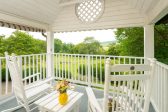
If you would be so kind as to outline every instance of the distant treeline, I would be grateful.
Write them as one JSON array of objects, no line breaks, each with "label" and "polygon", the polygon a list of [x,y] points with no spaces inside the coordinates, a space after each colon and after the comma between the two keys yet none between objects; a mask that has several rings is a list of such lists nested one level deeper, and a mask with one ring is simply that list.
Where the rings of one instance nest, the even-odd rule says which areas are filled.
[{"label": "distant treeline", "polygon": [[[135,27],[133,28],[120,28],[115,31],[116,38],[116,42],[114,44],[114,42],[108,45],[108,49],[104,49],[100,42],[96,40],[92,37],[86,37],[83,42],[79,43],[80,44],[75,45],[71,43],[65,43],[58,39],[54,39],[54,52],[57,53],[64,53],[85,54],[105,54],[109,55],[130,56],[143,56],[144,54],[144,32],[142,27]],[[0,36],[0,55],[3,56],[5,51],[7,51],[10,53],[16,53],[17,55],[26,54],[30,54],[45,53],[46,51],[46,41],[41,40],[33,38],[32,36],[25,32],[18,31],[14,31],[10,36],[6,38],[5,36]],[[155,28],[155,57],[160,61],[168,64],[168,25],[156,25]],[[103,34],[102,37],[103,39]]]}]

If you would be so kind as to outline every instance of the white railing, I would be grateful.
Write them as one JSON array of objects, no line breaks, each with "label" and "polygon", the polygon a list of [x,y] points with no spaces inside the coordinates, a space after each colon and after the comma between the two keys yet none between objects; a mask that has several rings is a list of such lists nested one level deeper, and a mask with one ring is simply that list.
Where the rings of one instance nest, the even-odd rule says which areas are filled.
[{"label": "white railing", "polygon": [[[101,55],[97,55],[75,54],[68,54],[54,53],[53,56],[54,61],[53,62],[53,66],[54,70],[53,72],[57,80],[58,79],[66,79],[74,83],[91,86],[99,87],[103,87],[104,83],[104,63],[106,58],[110,58],[111,59],[113,64],[143,64],[144,62],[144,58],[142,57],[117,56]],[[168,108],[168,87],[167,89],[168,81],[168,65],[163,64],[157,61],[156,64],[155,75],[154,86],[151,100],[156,112],[167,112]],[[36,73],[40,73],[40,79],[45,79],[46,77],[47,72],[46,68],[46,61],[47,55],[45,54],[34,54],[30,55],[25,55],[17,56],[17,57],[19,61],[22,73],[22,77],[24,78],[31,75],[32,74]],[[5,57],[0,57],[0,97],[8,94],[12,93],[12,84],[10,80],[10,75],[7,69],[6,61]],[[23,82],[26,85],[36,80],[34,77],[33,79],[29,79]]]},{"label": "white railing", "polygon": [[118,56],[100,55],[95,55],[77,54],[60,54],[55,53],[54,56],[54,72],[56,79],[67,79],[72,82],[80,84],[88,85],[90,86],[103,87],[104,79],[104,67],[105,59],[110,58],[114,64],[143,64],[144,62],[144,58],[142,57],[134,57]]},{"label": "white railing", "polygon": [[6,62],[6,58],[4,57],[0,57],[0,96],[2,96],[4,94],[9,94],[7,93],[11,92],[11,85],[12,85],[9,80],[10,77],[9,74],[8,70],[6,69],[7,67]]},{"label": "white railing", "polygon": [[155,74],[153,89],[151,101],[153,106],[155,107],[153,108],[157,111],[155,112],[167,112],[168,110],[168,65],[161,63],[157,61],[156,63]]},{"label": "white railing", "polygon": [[[30,55],[23,55],[17,56],[18,60],[18,62],[20,65],[22,76],[22,78],[26,78],[26,77],[36,73],[40,73],[40,79],[42,79],[46,78],[46,54],[34,54]],[[3,96],[7,95],[12,93],[12,83],[11,81],[9,72],[7,68],[6,62],[6,58],[4,57],[0,57],[0,97]],[[36,81],[36,78],[35,77],[25,80],[24,81],[24,85],[26,85],[35,81]]]}]

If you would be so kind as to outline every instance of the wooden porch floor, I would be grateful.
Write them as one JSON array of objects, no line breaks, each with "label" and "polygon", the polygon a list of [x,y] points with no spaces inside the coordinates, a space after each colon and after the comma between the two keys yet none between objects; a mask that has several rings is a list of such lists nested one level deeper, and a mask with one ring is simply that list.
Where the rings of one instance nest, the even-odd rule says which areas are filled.
[{"label": "wooden porch floor", "polygon": [[[84,97],[83,95],[82,100],[80,106],[80,112],[87,112],[87,99],[88,101],[87,95],[85,89],[85,87],[83,86],[76,86],[75,90],[79,92],[84,93]],[[16,99],[13,99],[1,105],[0,106],[0,112],[6,109],[17,106],[17,104]],[[102,98],[103,96],[103,91],[95,89],[94,88],[94,92],[97,98]],[[24,108],[21,108],[19,109],[13,112],[26,112]],[[155,112],[152,106],[153,105],[150,105],[150,109],[149,112]],[[38,110],[34,110],[33,112],[38,112]]]}]

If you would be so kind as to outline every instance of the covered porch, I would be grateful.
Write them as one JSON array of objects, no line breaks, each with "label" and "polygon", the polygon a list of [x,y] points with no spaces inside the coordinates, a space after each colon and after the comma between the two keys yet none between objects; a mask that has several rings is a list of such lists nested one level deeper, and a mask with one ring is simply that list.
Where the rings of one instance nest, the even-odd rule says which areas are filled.
[{"label": "covered porch", "polygon": [[[48,77],[53,77],[57,80],[66,79],[75,84],[80,85],[76,87],[77,90],[85,93],[84,86],[88,86],[96,88],[95,92],[98,97],[102,97],[102,90],[104,83],[104,64],[106,58],[110,58],[113,62],[113,64],[141,64],[148,63],[148,58],[154,58],[154,27],[155,23],[165,16],[168,12],[168,0],[147,0],[149,1],[141,0],[93,0],[92,6],[90,0],[55,0],[49,1],[45,0],[41,1],[42,0],[30,1],[14,0],[12,1],[0,1],[0,26],[12,28],[21,30],[30,31],[41,32],[45,36],[46,32],[47,46],[47,53],[43,54],[37,54],[25,55],[17,56],[21,67],[22,73],[22,77],[24,78],[34,73],[41,73],[40,78],[44,79]],[[54,53],[54,32],[65,32],[84,31],[95,30],[108,29],[121,28],[123,27],[144,27],[144,57],[118,56],[100,55],[78,54],[66,54]],[[153,112],[166,112],[168,109],[168,101],[166,100],[168,97],[168,91],[167,87],[168,81],[168,65],[162,63],[157,61],[156,64],[154,86],[152,93],[150,111]],[[14,103],[10,101],[16,102],[14,96],[13,98],[12,84],[9,80],[10,75],[7,69],[6,61],[5,57],[0,57],[0,93],[1,99],[0,106],[0,110],[9,109],[1,105],[10,104],[6,102],[10,102],[12,107]],[[5,82],[3,82],[1,75],[3,71],[2,66],[6,66],[5,77],[4,76]],[[31,79],[24,81],[25,86],[26,85],[35,81],[37,79],[33,78],[33,80]],[[85,112],[85,107],[82,108],[83,112]],[[88,12],[88,8],[92,12]],[[84,101],[84,105],[85,103],[88,101]]]}]

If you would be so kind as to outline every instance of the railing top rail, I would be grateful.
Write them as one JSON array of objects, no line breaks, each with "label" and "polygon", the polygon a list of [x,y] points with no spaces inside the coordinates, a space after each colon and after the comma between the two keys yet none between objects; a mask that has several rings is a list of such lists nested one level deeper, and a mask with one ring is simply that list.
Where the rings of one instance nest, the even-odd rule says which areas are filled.
[{"label": "railing top rail", "polygon": [[7,59],[4,57],[0,57],[0,59]]},{"label": "railing top rail", "polygon": [[158,61],[156,61],[156,65],[158,65],[163,67],[167,69],[168,69],[168,65]]},{"label": "railing top rail", "polygon": [[141,59],[145,59],[145,57],[141,57],[129,56],[121,56],[107,55],[102,55],[88,54],[75,54],[61,53],[52,53],[55,54],[68,55],[81,56],[93,56],[97,57],[95,56],[99,57],[97,56],[102,57],[110,57],[123,58],[132,58]]},{"label": "railing top rail", "polygon": [[[43,53],[39,54],[33,54],[21,55],[16,55],[16,57],[23,57],[28,56],[41,55],[46,55],[48,53]],[[0,59],[5,59],[5,57],[0,57]]]},{"label": "railing top rail", "polygon": [[41,55],[46,55],[48,53],[43,53],[39,54],[35,54],[23,55],[17,55],[23,57],[28,56]]}]

